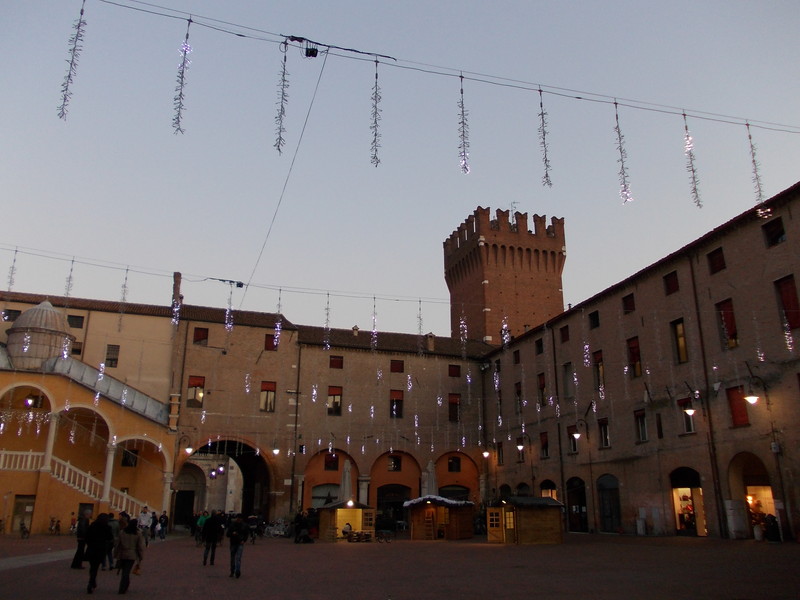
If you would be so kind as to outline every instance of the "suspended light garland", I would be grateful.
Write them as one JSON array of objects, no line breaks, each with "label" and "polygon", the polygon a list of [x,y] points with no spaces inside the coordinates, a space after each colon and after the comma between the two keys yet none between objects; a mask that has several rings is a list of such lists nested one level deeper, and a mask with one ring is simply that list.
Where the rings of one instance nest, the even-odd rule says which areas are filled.
[{"label": "suspended light garland", "polygon": [[694,145],[693,139],[688,129],[687,116],[685,112],[683,113],[684,129],[684,152],[687,160],[686,169],[690,176],[690,188],[692,199],[698,208],[702,208],[702,202],[700,198],[698,186],[699,181],[695,164]]},{"label": "suspended light garland", "polygon": [[232,284],[230,287],[228,301],[225,313],[225,329],[229,334],[232,330],[234,325],[233,320],[233,307],[232,302],[233,288]]},{"label": "suspended light garland", "polygon": [[375,60],[375,79],[372,91],[371,100],[372,104],[370,130],[372,134],[371,145],[371,163],[376,167],[381,163],[378,155],[378,151],[381,146],[380,144],[381,134],[379,130],[379,122],[381,119],[381,110],[379,105],[382,99],[378,80],[378,68],[379,62],[377,58]]},{"label": "suspended light garland", "polygon": [[279,289],[277,308],[278,318],[275,324],[275,328],[273,336],[273,340],[276,351],[279,347],[281,335],[282,329],[282,313],[281,298],[282,290]]},{"label": "suspended light garland", "polygon": [[619,120],[619,113],[617,100],[614,101],[615,115],[615,124],[614,131],[616,135],[617,143],[619,169],[618,173],[620,182],[620,196],[624,204],[634,200],[630,190],[629,179],[626,162],[627,155],[624,144],[624,137],[621,131]]},{"label": "suspended light garland", "polygon": [[287,61],[288,41],[284,40],[280,47],[283,56],[281,70],[279,75],[278,92],[278,111],[275,118],[276,132],[276,141],[274,145],[279,155],[282,154],[283,148],[285,144],[285,135],[286,131],[285,126],[286,108],[288,101],[288,90],[289,86],[287,66]]},{"label": "suspended light garland", "polygon": [[64,295],[67,299],[70,297],[73,287],[73,277],[74,265],[75,261],[73,256],[70,265],[70,269],[67,278],[66,278]]},{"label": "suspended light garland", "polygon": [[764,206],[764,201],[763,190],[760,173],[760,166],[756,154],[757,149],[752,137],[750,123],[746,122],[745,124],[747,132],[752,170],[752,178],[758,207],[757,212],[758,216],[762,218],[769,218],[772,210]]},{"label": "suspended light garland", "polygon": [[458,130],[459,136],[459,148],[460,166],[462,173],[467,174],[470,172],[469,157],[469,139],[468,112],[465,107],[463,83],[464,78],[462,73],[460,76],[460,98],[458,102],[459,116]]},{"label": "suspended light garland", "polygon": [[547,113],[544,108],[543,103],[543,92],[540,86],[538,90],[539,98],[539,104],[540,110],[538,115],[539,119],[539,128],[538,126],[539,141],[542,152],[542,158],[544,169],[544,173],[542,177],[542,184],[548,187],[552,187],[552,183],[550,175],[551,166],[550,164],[548,143],[547,139],[548,131]]},{"label": "suspended light garland", "polygon": [[323,346],[326,351],[330,350],[331,344],[330,312],[330,296],[328,293],[326,296],[325,321],[323,337]]},{"label": "suspended light garland", "polygon": [[72,95],[71,87],[77,72],[77,66],[81,50],[82,50],[86,24],[84,17],[85,0],[83,0],[81,7],[79,18],[75,21],[73,26],[74,32],[68,41],[69,47],[67,63],[68,63],[68,69],[61,87],[61,104],[59,105],[57,113],[59,118],[66,120],[68,109],[68,105]]},{"label": "suspended light garland", "polygon": [[125,272],[123,283],[121,287],[120,308],[120,313],[118,319],[118,332],[122,332],[122,321],[124,313],[124,305],[127,301],[128,289],[128,284],[127,286],[128,278],[129,268],[126,267]]},{"label": "suspended light garland", "polygon": [[371,351],[377,350],[378,340],[377,317],[376,300],[374,296],[373,299],[372,327],[370,342]]},{"label": "suspended light garland", "polygon": [[417,318],[418,332],[418,355],[421,356],[423,355],[425,347],[423,331],[423,323],[422,304],[421,299],[419,299],[418,308]]},{"label": "suspended light garland", "polygon": [[8,278],[8,291],[12,291],[15,282],[16,268],[16,262],[17,258],[18,250],[19,249],[15,248],[11,266],[9,267]]},{"label": "suspended light garland", "polygon": [[187,23],[187,28],[184,40],[180,49],[181,61],[178,67],[177,81],[173,103],[175,111],[173,119],[174,134],[185,133],[183,126],[183,113],[185,109],[184,101],[185,99],[186,74],[191,63],[188,57],[192,51],[192,47],[188,44],[189,32],[192,22],[191,16]]}]

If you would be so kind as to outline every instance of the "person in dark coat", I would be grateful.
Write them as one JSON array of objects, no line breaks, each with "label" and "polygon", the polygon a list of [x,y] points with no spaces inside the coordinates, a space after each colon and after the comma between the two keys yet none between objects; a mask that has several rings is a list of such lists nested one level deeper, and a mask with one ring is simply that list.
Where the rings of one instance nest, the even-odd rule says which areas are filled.
[{"label": "person in dark coat", "polygon": [[108,513],[101,513],[95,521],[89,526],[86,538],[86,558],[90,564],[87,592],[91,594],[97,586],[96,579],[97,573],[101,564],[108,554],[109,549],[113,546],[114,539],[112,530],[108,523]]},{"label": "person in dark coat", "polygon": [[71,564],[71,568],[76,569],[83,569],[84,567],[82,563],[85,559],[86,541],[86,536],[88,531],[90,519],[92,511],[88,509],[80,515],[76,523],[75,528],[77,543],[77,549]]},{"label": "person in dark coat", "polygon": [[235,519],[231,523],[227,532],[227,536],[230,540],[230,577],[234,577],[239,578],[241,574],[241,562],[244,546],[249,536],[250,530],[241,513],[236,515]]},{"label": "person in dark coat", "polygon": [[205,546],[203,560],[204,567],[210,557],[210,565],[214,566],[216,547],[221,540],[224,532],[224,524],[223,517],[218,511],[214,510],[211,515],[204,523],[202,531],[205,542]]}]

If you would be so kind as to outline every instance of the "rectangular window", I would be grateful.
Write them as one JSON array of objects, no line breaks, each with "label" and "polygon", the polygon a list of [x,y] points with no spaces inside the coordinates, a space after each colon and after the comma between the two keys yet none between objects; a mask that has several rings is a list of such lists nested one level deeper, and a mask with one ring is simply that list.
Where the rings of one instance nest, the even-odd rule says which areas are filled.
[{"label": "rectangular window", "polygon": [[738,334],[734,312],[732,299],[727,299],[715,305],[718,318],[717,320],[723,349],[732,349],[738,347]]},{"label": "rectangular window", "polygon": [[599,443],[600,448],[608,448],[611,446],[610,441],[610,432],[609,423],[607,418],[598,419],[598,429],[600,444]]},{"label": "rectangular window", "polygon": [[688,362],[688,351],[685,333],[684,323],[683,319],[679,319],[670,323],[673,345],[676,361],[679,363],[684,363]]},{"label": "rectangular window", "polygon": [[328,386],[328,393],[326,405],[327,409],[327,414],[331,416],[341,416],[342,404],[342,387],[338,386]]},{"label": "rectangular window", "polygon": [[634,411],[634,416],[636,431],[636,438],[637,442],[644,442],[648,440],[648,433],[647,428],[646,415],[645,410],[642,409]]},{"label": "rectangular window", "polygon": [[578,437],[576,437],[577,432],[578,433],[576,425],[567,426],[568,450],[571,453],[577,453],[578,449]]},{"label": "rectangular window", "polygon": [[389,414],[390,418],[394,419],[403,417],[403,390],[390,390],[390,401]]},{"label": "rectangular window", "polygon": [[604,389],[604,367],[602,350],[597,350],[592,354],[593,366],[594,385],[596,390]]},{"label": "rectangular window", "polygon": [[450,364],[448,367],[448,376],[457,378],[461,376],[461,365],[455,364]]},{"label": "rectangular window", "polygon": [[331,355],[329,358],[329,369],[343,369],[344,356]]},{"label": "rectangular window", "polygon": [[520,351],[521,350],[517,349],[513,351],[513,364],[520,364]]},{"label": "rectangular window", "polygon": [[460,421],[460,394],[452,393],[448,395],[448,420],[455,423]]},{"label": "rectangular window", "polygon": [[522,382],[515,382],[514,387],[515,398],[514,396],[515,413],[518,415],[522,414],[523,405]]},{"label": "rectangular window", "polygon": [[83,329],[84,323],[84,317],[77,315],[68,315],[67,318],[68,324],[70,328],[79,329]]},{"label": "rectangular window", "polygon": [[664,276],[663,279],[664,289],[665,295],[670,295],[679,291],[679,283],[677,271],[672,271]]},{"label": "rectangular window", "polygon": [[448,459],[448,472],[461,472],[461,458],[456,456],[449,456]]},{"label": "rectangular window", "polygon": [[9,309],[5,309],[2,314],[3,316],[3,321],[8,322],[14,322],[21,314],[21,310]]},{"label": "rectangular window", "polygon": [[543,340],[544,339],[540,338],[536,340],[535,341],[535,355],[539,355],[543,354]]},{"label": "rectangular window", "polygon": [[694,433],[695,430],[693,417],[694,415],[694,410],[691,398],[679,399],[677,403],[680,413],[682,416],[684,429],[684,433]]},{"label": "rectangular window", "polygon": [[635,298],[633,293],[623,296],[622,301],[623,314],[629,314],[635,312]]},{"label": "rectangular window", "polygon": [[660,413],[656,413],[656,423],[657,435],[658,439],[663,439],[664,435],[663,433],[663,429],[662,418]]},{"label": "rectangular window", "polygon": [[339,456],[332,452],[327,452],[324,456],[324,471],[339,471]]},{"label": "rectangular window", "polygon": [[138,462],[138,450],[129,450],[123,448],[121,463],[121,467],[136,467]]},{"label": "rectangular window", "polygon": [[778,280],[774,283],[778,299],[782,325],[791,329],[795,329],[800,328],[800,305],[793,275],[788,276]]},{"label": "rectangular window", "polygon": [[722,247],[720,247],[707,254],[707,258],[710,275],[724,270],[726,267],[725,259]]},{"label": "rectangular window", "polygon": [[71,348],[71,354],[74,356],[80,356],[82,353],[82,342],[76,341],[72,343]]},{"label": "rectangular window", "polygon": [[545,373],[539,373],[537,376],[537,400],[539,407],[545,407],[547,404],[547,397],[546,382]]},{"label": "rectangular window", "polygon": [[105,366],[108,368],[113,368],[118,367],[119,358],[120,352],[120,346],[118,345],[109,344],[106,349],[106,353]]},{"label": "rectangular window", "polygon": [[270,333],[271,334],[265,334],[264,351],[277,351],[277,346],[276,342],[275,335]]},{"label": "rectangular window", "polygon": [[193,345],[207,346],[209,338],[209,329],[204,327],[195,327],[193,331]]},{"label": "rectangular window", "polygon": [[590,329],[598,328],[600,325],[600,320],[599,311],[592,311],[588,316]]},{"label": "rectangular window", "polygon": [[568,325],[564,325],[559,329],[560,339],[561,343],[565,343],[569,341],[570,337],[569,332],[569,327]]},{"label": "rectangular window", "polygon": [[189,376],[188,380],[187,403],[187,407],[202,407],[204,395],[205,377],[203,376]]},{"label": "rectangular window", "polygon": [[398,472],[402,470],[402,457],[399,455],[388,455],[388,471],[393,472]]},{"label": "rectangular window", "polygon": [[632,378],[636,378],[642,376],[642,370],[639,341],[637,336],[629,339],[626,342],[627,347],[628,365],[628,375]]},{"label": "rectangular window", "polygon": [[787,240],[781,216],[776,218],[762,225],[762,231],[764,235],[765,243],[767,247],[773,247]]},{"label": "rectangular window", "polygon": [[275,412],[276,388],[276,382],[270,381],[262,381],[261,386],[259,400],[259,407],[261,412]]},{"label": "rectangular window", "polygon": [[503,465],[504,463],[504,453],[503,442],[501,441],[496,443],[497,459],[497,464],[499,465]]},{"label": "rectangular window", "polygon": [[562,365],[562,380],[564,393],[564,397],[568,399],[574,397],[575,393],[575,387],[573,366],[571,362],[567,362]]},{"label": "rectangular window", "polygon": [[404,373],[404,362],[405,361],[401,360],[394,359],[390,361],[390,372],[395,373]]},{"label": "rectangular window", "polygon": [[726,394],[730,410],[732,427],[742,427],[750,425],[747,409],[747,403],[744,397],[744,390],[742,386],[730,388],[726,388]]},{"label": "rectangular window", "polygon": [[544,459],[545,458],[549,458],[549,445],[548,436],[547,432],[540,432],[540,458]]}]

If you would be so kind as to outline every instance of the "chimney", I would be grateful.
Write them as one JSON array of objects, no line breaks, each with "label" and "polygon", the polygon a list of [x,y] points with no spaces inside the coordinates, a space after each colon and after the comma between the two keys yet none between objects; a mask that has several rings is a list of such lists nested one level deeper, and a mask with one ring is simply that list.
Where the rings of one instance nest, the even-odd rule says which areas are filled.
[{"label": "chimney", "polygon": [[434,352],[435,348],[435,335],[431,332],[429,332],[426,336],[426,343],[427,351],[430,352]]},{"label": "chimney", "polygon": [[181,293],[181,284],[182,276],[180,272],[174,272],[173,277],[172,306],[177,306],[181,304],[183,299]]},{"label": "chimney", "polygon": [[359,332],[359,328],[356,324],[352,329],[353,335],[355,337],[357,337]]}]

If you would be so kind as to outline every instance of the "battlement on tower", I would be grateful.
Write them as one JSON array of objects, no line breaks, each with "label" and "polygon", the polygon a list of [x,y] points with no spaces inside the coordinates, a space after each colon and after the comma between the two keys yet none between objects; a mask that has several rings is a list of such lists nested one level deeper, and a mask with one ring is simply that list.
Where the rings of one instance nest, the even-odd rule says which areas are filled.
[{"label": "battlement on tower", "polygon": [[490,243],[550,251],[563,252],[565,248],[564,218],[552,217],[548,226],[546,216],[534,214],[532,218],[533,222],[533,230],[529,230],[529,220],[528,213],[515,212],[512,221],[509,210],[496,209],[494,220],[490,216],[490,208],[478,207],[444,242],[445,269],[449,265],[459,261],[462,256],[476,246]]}]

